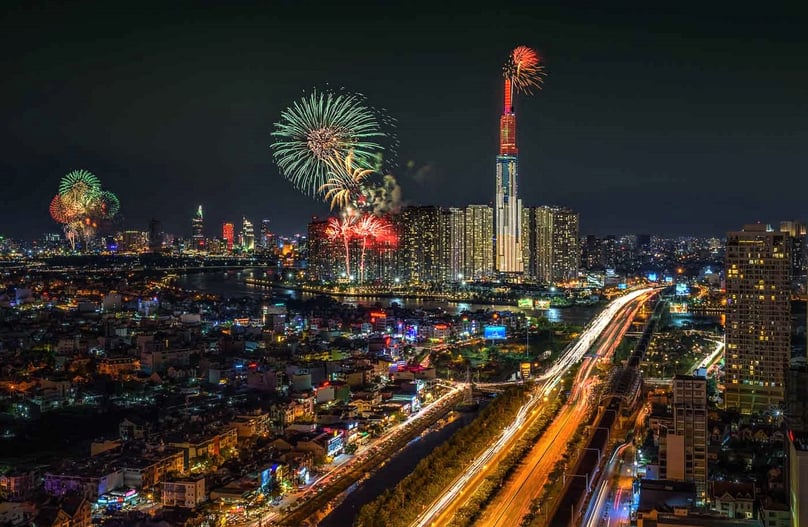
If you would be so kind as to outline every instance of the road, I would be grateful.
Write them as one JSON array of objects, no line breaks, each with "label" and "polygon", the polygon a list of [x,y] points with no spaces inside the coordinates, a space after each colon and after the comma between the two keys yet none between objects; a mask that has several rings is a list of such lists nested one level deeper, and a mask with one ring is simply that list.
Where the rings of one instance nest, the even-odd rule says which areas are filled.
[{"label": "road", "polygon": [[651,294],[641,295],[623,307],[614,317],[594,345],[592,352],[586,356],[576,377],[569,401],[562,409],[559,415],[521,463],[517,471],[505,484],[496,497],[486,509],[477,525],[481,526],[500,527],[518,525],[525,514],[529,511],[531,503],[541,492],[548,480],[548,476],[557,462],[564,454],[568,444],[575,434],[579,424],[585,420],[593,403],[590,399],[590,393],[596,382],[595,365],[602,360],[609,360],[619,345],[625,332],[630,329],[632,321],[643,304]]},{"label": "road", "polygon": [[[620,327],[624,332],[630,325],[629,314],[635,311],[638,304],[654,294],[653,289],[641,289],[627,294],[614,300],[586,326],[578,339],[566,349],[553,366],[537,379],[536,385],[528,400],[519,411],[513,424],[505,429],[499,439],[482,453],[412,525],[419,527],[430,525],[445,525],[458,509],[465,505],[476,488],[494,469],[497,463],[510,451],[540,414],[539,410],[546,397],[553,396],[555,391],[563,389],[560,384],[564,374],[587,355],[598,341],[609,343],[602,351],[605,357],[612,352],[619,341],[615,332]],[[589,382],[585,382],[595,365],[597,357],[589,357],[582,366],[578,379],[571,391],[570,400],[574,403],[557,419],[568,424],[585,413]],[[545,463],[535,469],[546,478],[548,460],[561,456],[567,444],[559,439],[552,441],[543,439],[538,442],[545,445],[544,454],[536,448],[532,449],[531,459],[535,461],[534,466]],[[530,484],[524,492],[517,489],[511,494],[515,503],[518,494],[519,504],[523,504],[526,496],[537,493],[536,484]],[[560,435],[575,427],[554,425],[550,427],[553,433]],[[505,505],[504,511],[517,510],[523,507]],[[516,516],[519,512],[508,512],[507,517]],[[505,524],[495,517],[496,525]],[[518,519],[510,525],[518,525]]]},{"label": "road", "polygon": [[615,448],[604,470],[602,478],[588,507],[581,525],[585,527],[627,527],[630,523],[630,513],[633,496],[633,484],[635,472],[635,449],[631,443],[624,443]]}]

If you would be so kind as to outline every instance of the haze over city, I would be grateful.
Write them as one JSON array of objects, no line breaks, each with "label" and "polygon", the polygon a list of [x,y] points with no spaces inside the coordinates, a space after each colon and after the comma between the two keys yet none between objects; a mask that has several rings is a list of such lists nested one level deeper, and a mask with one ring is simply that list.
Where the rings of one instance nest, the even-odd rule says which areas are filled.
[{"label": "haze over city", "polygon": [[46,211],[60,178],[72,169],[90,169],[120,198],[123,228],[145,229],[153,216],[169,231],[186,236],[195,207],[203,203],[211,232],[225,221],[269,218],[276,233],[302,232],[312,215],[327,216],[327,206],[300,193],[280,175],[269,148],[273,126],[289,103],[313,88],[343,89],[364,94],[368,102],[397,120],[398,150],[389,153],[405,204],[455,206],[493,202],[502,59],[516,44],[536,48],[548,72],[543,90],[518,100],[520,169],[519,195],[526,205],[559,204],[580,212],[582,234],[642,232],[669,235],[718,235],[750,221],[772,222],[801,215],[807,188],[805,139],[808,46],[804,37],[805,18],[799,14],[734,7],[730,12],[713,5],[656,7],[645,4],[614,6],[502,3],[472,10],[462,5],[434,6],[428,3],[330,4],[325,2],[239,3],[198,2],[120,6],[99,2],[67,6],[19,1],[0,14],[3,81],[0,91],[3,190],[0,217],[3,234],[31,238],[59,230]]}]

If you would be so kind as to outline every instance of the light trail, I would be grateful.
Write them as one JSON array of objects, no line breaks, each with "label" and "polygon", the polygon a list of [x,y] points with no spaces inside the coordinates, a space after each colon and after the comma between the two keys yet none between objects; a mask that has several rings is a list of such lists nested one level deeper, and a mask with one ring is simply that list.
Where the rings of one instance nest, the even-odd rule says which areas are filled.
[{"label": "light trail", "polygon": [[460,496],[465,490],[467,483],[488,467],[488,462],[500,452],[523,426],[533,410],[544,398],[549,395],[569,369],[583,358],[613,321],[627,305],[644,296],[650,296],[655,290],[650,287],[631,292],[614,300],[585,327],[580,337],[572,344],[568,346],[553,366],[536,380],[538,394],[532,393],[525,404],[519,410],[512,424],[505,428],[498,440],[483,451],[437,500],[420,515],[412,525],[416,527],[424,527],[432,525],[437,516]]}]

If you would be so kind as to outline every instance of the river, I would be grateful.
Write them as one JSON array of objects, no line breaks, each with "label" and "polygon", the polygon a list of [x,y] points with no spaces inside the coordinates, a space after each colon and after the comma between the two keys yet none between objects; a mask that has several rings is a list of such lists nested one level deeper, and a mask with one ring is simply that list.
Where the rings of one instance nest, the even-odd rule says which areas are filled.
[{"label": "river", "polygon": [[322,520],[318,523],[318,527],[345,527],[351,525],[362,506],[370,502],[411,473],[417,462],[429,455],[437,446],[449,439],[454,432],[471,422],[476,416],[478,412],[460,413],[458,418],[439,429],[423,436],[419,436],[390,458],[384,466],[373,473],[365,482],[352,492],[333,510]]},{"label": "river", "polygon": [[[191,273],[179,275],[175,284],[184,289],[201,291],[232,298],[255,296],[274,296],[281,300],[288,298],[308,298],[315,295],[291,289],[270,289],[245,283],[247,278],[264,278],[264,270],[246,269],[240,271]],[[443,309],[452,314],[458,314],[464,311],[490,310],[499,311],[515,311],[520,310],[516,306],[428,300],[413,298],[379,297],[360,297],[340,296],[335,298],[344,304],[371,306],[378,304],[385,307],[395,303],[406,308],[413,309],[419,308],[429,310]],[[542,313],[552,322],[564,322],[576,325],[585,325],[602,307],[598,305],[590,306],[580,305],[558,309],[552,308]]]}]

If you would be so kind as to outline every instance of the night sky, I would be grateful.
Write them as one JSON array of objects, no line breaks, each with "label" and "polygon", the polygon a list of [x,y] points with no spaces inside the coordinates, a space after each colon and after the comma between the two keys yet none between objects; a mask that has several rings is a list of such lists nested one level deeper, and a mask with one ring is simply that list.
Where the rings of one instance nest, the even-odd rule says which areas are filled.
[{"label": "night sky", "polygon": [[4,2],[0,22],[0,149],[0,234],[28,239],[59,230],[46,211],[63,174],[78,167],[92,171],[121,199],[125,228],[145,230],[151,217],[159,218],[167,232],[190,236],[190,218],[199,203],[206,211],[206,235],[221,236],[221,222],[269,218],[279,234],[303,233],[310,216],[327,214],[326,206],[302,195],[280,176],[272,160],[269,135],[283,108],[310,88],[327,86],[359,92],[398,120],[398,177],[406,203],[452,205],[493,202],[501,91],[501,67],[510,49],[524,43],[544,55],[548,74],[543,92],[517,100],[520,194],[525,205],[563,204],[581,212],[581,234],[638,233],[717,235],[754,221],[808,218],[808,17],[758,3],[756,11],[711,7],[714,2],[678,3],[673,7],[598,7],[599,2],[489,2],[489,8],[470,8],[477,3],[405,2],[191,2],[131,2],[128,9],[108,1],[67,7],[38,2]]}]

